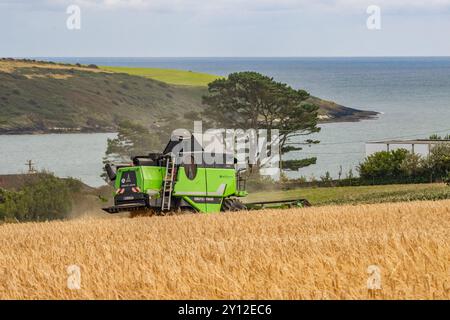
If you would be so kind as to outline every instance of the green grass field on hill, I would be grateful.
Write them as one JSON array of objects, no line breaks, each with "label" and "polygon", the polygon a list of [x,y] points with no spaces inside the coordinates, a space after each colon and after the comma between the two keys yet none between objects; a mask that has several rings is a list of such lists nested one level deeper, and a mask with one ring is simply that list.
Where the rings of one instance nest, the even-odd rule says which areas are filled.
[{"label": "green grass field on hill", "polygon": [[251,193],[245,200],[245,202],[272,201],[297,199],[304,198],[309,200],[314,206],[321,205],[348,204],[374,203],[393,202],[428,200],[439,200],[450,199],[450,187],[444,184],[411,184],[409,185],[391,185],[369,186],[341,187],[319,188],[302,188],[284,191],[270,191]]},{"label": "green grass field on hill", "polygon": [[201,86],[207,86],[211,82],[219,78],[219,76],[208,74],[189,71],[172,69],[148,68],[119,67],[118,67],[102,66],[101,69],[107,71],[121,73],[125,73],[130,75],[141,76],[152,79],[164,82],[170,84],[178,85]]}]

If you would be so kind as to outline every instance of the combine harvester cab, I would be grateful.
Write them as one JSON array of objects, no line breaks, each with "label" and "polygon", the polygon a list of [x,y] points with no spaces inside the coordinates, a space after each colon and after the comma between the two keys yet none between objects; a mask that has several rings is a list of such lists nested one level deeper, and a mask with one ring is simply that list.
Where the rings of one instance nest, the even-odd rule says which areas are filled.
[{"label": "combine harvester cab", "polygon": [[[205,213],[216,213],[222,211],[235,211],[273,207],[305,206],[310,204],[305,200],[295,200],[266,203],[251,203],[246,206],[237,198],[246,197],[244,170],[238,170],[234,156],[230,154],[206,154],[193,136],[185,137],[172,138],[162,154],[152,154],[133,158],[133,165],[106,165],[105,169],[110,179],[114,184],[116,192],[114,196],[114,206],[102,210],[112,214],[121,212],[146,211],[155,214],[164,215],[168,212],[179,211],[187,211]],[[203,150],[193,152],[189,150]],[[217,160],[211,162],[212,157]]]}]

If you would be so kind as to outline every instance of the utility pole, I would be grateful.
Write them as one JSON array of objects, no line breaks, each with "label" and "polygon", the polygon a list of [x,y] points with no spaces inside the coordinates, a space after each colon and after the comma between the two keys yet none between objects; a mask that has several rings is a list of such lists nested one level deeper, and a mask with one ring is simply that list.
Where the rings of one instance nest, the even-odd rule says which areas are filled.
[{"label": "utility pole", "polygon": [[28,168],[28,174],[35,174],[37,172],[34,166],[36,164],[31,161],[33,160],[27,160],[25,164]]}]

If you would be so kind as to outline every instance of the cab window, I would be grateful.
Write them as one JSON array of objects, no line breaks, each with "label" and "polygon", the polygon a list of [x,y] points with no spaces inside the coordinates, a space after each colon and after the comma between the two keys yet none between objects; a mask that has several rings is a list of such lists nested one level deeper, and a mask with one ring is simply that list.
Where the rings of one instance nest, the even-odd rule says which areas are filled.
[{"label": "cab window", "polygon": [[185,173],[188,179],[193,180],[196,178],[197,172],[197,165],[193,156],[191,156],[193,155],[189,156],[184,159],[184,165]]}]

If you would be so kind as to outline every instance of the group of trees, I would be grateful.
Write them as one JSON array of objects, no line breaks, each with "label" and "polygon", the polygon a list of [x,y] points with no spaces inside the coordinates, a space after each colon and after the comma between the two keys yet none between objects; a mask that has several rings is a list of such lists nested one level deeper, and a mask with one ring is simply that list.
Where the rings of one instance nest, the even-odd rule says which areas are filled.
[{"label": "group of trees", "polygon": [[424,182],[445,181],[450,180],[450,144],[446,144],[442,143],[437,145],[432,148],[429,156],[425,157],[400,149],[388,152],[386,151],[379,152],[367,157],[365,161],[361,163],[358,169],[361,177],[361,179],[386,181],[407,180],[419,182]]},{"label": "group of trees", "polygon": [[438,140],[436,141],[443,140],[450,140],[450,134],[448,134],[444,136],[443,137],[438,135],[439,134],[434,134],[429,137],[430,140]]},{"label": "group of trees", "polygon": [[80,181],[73,179],[61,179],[56,177],[50,173],[43,172],[30,176],[26,184],[18,190],[6,190],[0,189],[0,220],[19,221],[42,221],[60,219],[66,218],[71,212],[74,194],[81,190],[82,186]]}]

